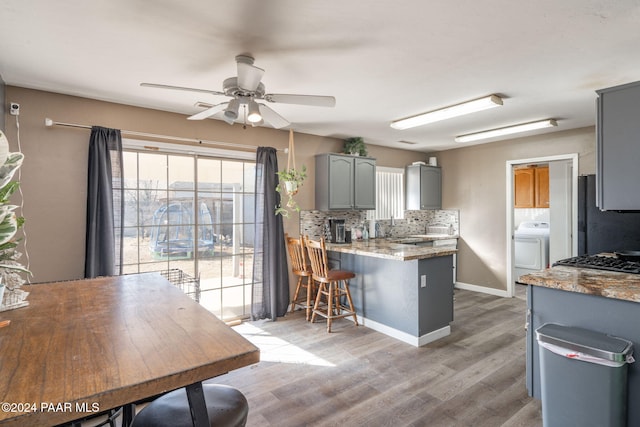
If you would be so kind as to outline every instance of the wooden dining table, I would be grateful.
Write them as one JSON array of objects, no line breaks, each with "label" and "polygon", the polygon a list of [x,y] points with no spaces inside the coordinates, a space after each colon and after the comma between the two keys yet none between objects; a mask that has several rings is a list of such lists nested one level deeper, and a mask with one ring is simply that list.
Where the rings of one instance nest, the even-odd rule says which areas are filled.
[{"label": "wooden dining table", "polygon": [[131,404],[185,386],[196,424],[208,425],[201,381],[259,362],[259,349],[252,344],[157,273],[136,274],[42,284],[26,285],[21,288],[28,291],[29,306],[0,313],[0,321],[9,320],[10,324],[0,329],[0,425],[41,426],[61,424],[121,406],[131,408]]}]

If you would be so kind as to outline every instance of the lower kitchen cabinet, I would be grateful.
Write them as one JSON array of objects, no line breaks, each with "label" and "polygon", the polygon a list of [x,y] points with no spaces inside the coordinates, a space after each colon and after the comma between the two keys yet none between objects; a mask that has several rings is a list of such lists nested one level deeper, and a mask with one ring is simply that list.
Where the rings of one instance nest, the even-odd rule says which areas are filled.
[{"label": "lower kitchen cabinet", "polygon": [[450,324],[453,320],[453,282],[452,278],[453,256],[449,255],[408,261],[403,261],[343,253],[341,253],[341,268],[355,273],[356,277],[349,282],[355,308],[364,325],[416,346],[421,346],[450,334]]},{"label": "lower kitchen cabinet", "polygon": [[[527,291],[527,309],[526,366],[526,385],[530,396],[541,399],[541,377],[539,347],[535,333],[536,329],[548,322],[582,328],[622,338],[633,342],[635,359],[640,351],[640,303],[629,301],[538,286],[529,285]],[[627,426],[640,426],[640,393],[640,365],[637,361],[628,365]],[[586,363],[579,361],[575,363]]]}]

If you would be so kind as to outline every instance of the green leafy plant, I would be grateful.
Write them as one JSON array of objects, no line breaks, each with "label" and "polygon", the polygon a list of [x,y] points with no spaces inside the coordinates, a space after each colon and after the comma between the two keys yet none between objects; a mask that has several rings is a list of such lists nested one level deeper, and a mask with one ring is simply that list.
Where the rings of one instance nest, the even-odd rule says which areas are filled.
[{"label": "green leafy plant", "polygon": [[349,138],[344,141],[344,148],[343,152],[347,154],[357,154],[361,156],[367,156],[367,149],[362,137],[352,137],[354,138]]},{"label": "green leafy plant", "polygon": [[300,170],[294,168],[276,172],[280,181],[279,182],[275,190],[283,196],[286,194],[287,200],[285,207],[282,206],[282,200],[279,206],[277,206],[275,213],[276,215],[280,214],[284,217],[289,217],[289,209],[299,212],[300,208],[294,198],[307,176],[306,171],[304,164]]},{"label": "green leafy plant", "polygon": [[9,289],[20,286],[24,281],[19,273],[31,273],[16,260],[22,255],[15,250],[18,244],[15,236],[17,232],[24,224],[24,218],[14,213],[18,206],[9,204],[9,200],[11,196],[19,187],[19,182],[15,181],[11,181],[16,172],[22,164],[24,157],[23,153],[8,153],[8,142],[4,134],[0,131],[0,184],[0,276],[2,280],[2,284],[6,285]]}]

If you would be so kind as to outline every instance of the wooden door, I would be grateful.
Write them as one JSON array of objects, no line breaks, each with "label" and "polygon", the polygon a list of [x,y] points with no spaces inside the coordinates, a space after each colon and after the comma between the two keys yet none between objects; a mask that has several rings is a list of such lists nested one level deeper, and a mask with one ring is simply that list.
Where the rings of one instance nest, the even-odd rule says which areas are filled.
[{"label": "wooden door", "polygon": [[535,187],[534,191],[535,197],[535,208],[549,208],[549,168],[550,167],[546,166],[534,168],[535,182]]},{"label": "wooden door", "polygon": [[[535,200],[534,196],[535,180],[535,175],[534,168],[527,167],[527,168],[514,169],[514,187],[515,191],[514,200],[514,208],[530,208],[534,207]],[[548,169],[547,171],[547,184],[548,182]]]}]

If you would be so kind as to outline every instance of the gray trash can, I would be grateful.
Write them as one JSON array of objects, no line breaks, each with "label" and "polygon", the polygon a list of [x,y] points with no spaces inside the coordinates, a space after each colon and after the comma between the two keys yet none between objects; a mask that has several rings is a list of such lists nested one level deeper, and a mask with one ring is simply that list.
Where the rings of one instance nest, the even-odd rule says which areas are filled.
[{"label": "gray trash can", "polygon": [[562,426],[592,426],[596,427],[617,426],[626,426],[627,414],[627,376],[628,364],[633,362],[633,346],[631,342],[623,339],[580,328],[548,323],[535,330],[539,346],[543,423],[545,427]]}]

